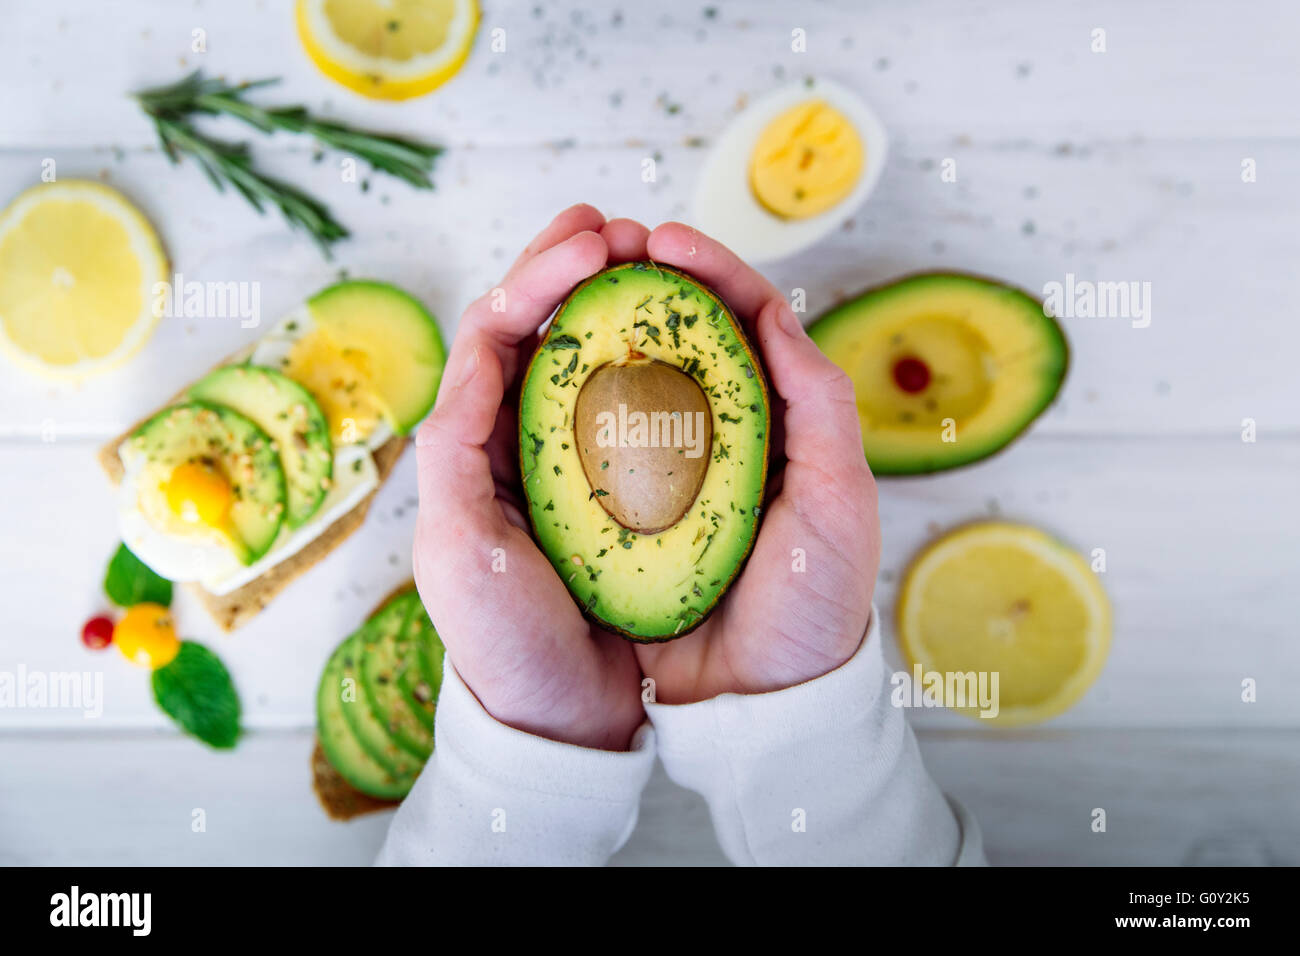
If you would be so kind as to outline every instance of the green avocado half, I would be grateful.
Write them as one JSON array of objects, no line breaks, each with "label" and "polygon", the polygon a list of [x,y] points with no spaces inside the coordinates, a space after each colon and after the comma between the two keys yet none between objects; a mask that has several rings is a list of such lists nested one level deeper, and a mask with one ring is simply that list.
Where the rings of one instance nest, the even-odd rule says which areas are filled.
[{"label": "green avocado half", "polygon": [[716,294],[686,273],[648,261],[609,267],[579,285],[557,311],[530,364],[521,389],[519,427],[521,471],[531,524],[537,541],[580,606],[595,622],[638,642],[667,641],[686,634],[706,618],[738,574],[753,545],[760,518],[769,456],[770,404],[764,372],[737,319]]},{"label": "green avocado half", "polygon": [[867,291],[827,312],[808,329],[813,340],[853,380],[865,454],[877,476],[927,474],[980,461],[1010,444],[1051,404],[1062,386],[1069,364],[1069,350],[1063,330],[1038,299],[1019,289],[991,279],[963,273],[939,272],[908,276]]}]

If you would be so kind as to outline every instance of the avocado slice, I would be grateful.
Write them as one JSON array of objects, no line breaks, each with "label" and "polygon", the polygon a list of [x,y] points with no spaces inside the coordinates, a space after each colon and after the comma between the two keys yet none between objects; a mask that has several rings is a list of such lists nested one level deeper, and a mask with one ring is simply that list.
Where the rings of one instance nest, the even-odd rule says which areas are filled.
[{"label": "avocado slice", "polygon": [[[371,280],[348,280],[325,288],[306,301],[315,330],[312,334],[326,337],[336,362],[314,361],[300,368],[290,363],[284,370],[313,392],[334,425],[343,420],[356,397],[350,393],[361,387],[379,404],[384,418],[396,434],[405,435],[423,420],[435,402],[447,353],[435,318],[418,299],[392,284]],[[319,360],[321,351],[307,350]]]},{"label": "avocado slice", "polygon": [[255,422],[275,441],[287,482],[287,523],[292,529],[301,526],[319,509],[328,489],[332,474],[333,453],[328,424],[318,404],[307,389],[283,374],[268,368],[242,364],[217,368],[189,388],[188,393],[191,398],[229,407]]},{"label": "avocado slice", "polygon": [[635,262],[609,268],[581,283],[561,306],[531,361],[521,389],[519,424],[520,461],[530,520],[537,541],[580,606],[598,623],[639,642],[667,641],[686,634],[707,617],[741,569],[757,532],[768,466],[770,405],[763,369],[734,315],[717,295],[686,273],[651,262]]},{"label": "avocado slice", "polygon": [[1059,392],[1069,367],[1069,351],[1064,332],[1038,299],[1021,290],[982,276],[946,272],[916,274],[870,290],[826,313],[809,328],[813,340],[853,379],[866,456],[875,475],[910,475],[937,472],[980,461],[1010,444],[1047,408]]},{"label": "avocado slice", "polygon": [[399,745],[390,730],[388,716],[376,709],[366,688],[363,673],[366,659],[375,646],[400,630],[405,620],[406,607],[398,602],[389,602],[354,634],[352,651],[341,660],[341,677],[355,681],[356,704],[343,709],[349,725],[365,751],[395,777],[414,779],[425,761]]},{"label": "avocado slice", "polygon": [[[402,682],[407,673],[419,673],[419,642],[424,632],[422,625],[424,610],[417,594],[412,590],[393,600],[378,613],[372,623],[376,625],[362,631],[361,678],[372,710],[383,724],[390,737],[402,748],[422,761],[426,761],[433,749],[431,722],[433,711],[432,694],[427,701],[428,725],[421,719],[426,708],[404,690]],[[391,626],[390,619],[398,622],[396,627]]]},{"label": "avocado slice", "polygon": [[436,706],[440,691],[443,675],[444,647],[422,604],[417,601],[418,608],[407,623],[408,639],[415,650],[415,666],[406,667],[399,678],[399,685],[408,705],[419,722],[429,731],[433,731]]},{"label": "avocado slice", "polygon": [[401,799],[410,789],[433,748],[433,715],[441,682],[442,646],[414,588],[393,596],[333,652],[322,675],[317,694],[318,737],[326,759],[350,785],[364,793],[383,799]]},{"label": "avocado slice", "polygon": [[227,538],[242,563],[250,565],[270,549],[284,521],[286,505],[286,481],[281,460],[269,435],[252,420],[225,406],[194,401],[164,408],[141,425],[128,439],[127,454],[143,454],[148,475],[164,484],[180,465],[200,463],[218,470],[230,487],[229,527]]},{"label": "avocado slice", "polygon": [[317,696],[317,724],[320,743],[327,760],[352,786],[366,794],[383,799],[402,799],[414,782],[414,774],[398,774],[376,759],[362,744],[348,716],[352,711],[365,710],[367,706],[356,683],[344,685],[346,671],[355,670],[355,662],[361,650],[355,633],[342,642],[330,657],[319,682]]}]

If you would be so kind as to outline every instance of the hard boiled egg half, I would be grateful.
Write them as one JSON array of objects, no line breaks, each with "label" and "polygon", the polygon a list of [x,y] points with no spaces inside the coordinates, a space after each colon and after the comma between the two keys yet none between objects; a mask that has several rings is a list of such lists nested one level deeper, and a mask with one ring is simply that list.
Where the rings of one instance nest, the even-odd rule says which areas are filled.
[{"label": "hard boiled egg half", "polygon": [[878,117],[855,92],[833,81],[809,79],[771,92],[746,108],[719,137],[703,168],[694,199],[694,224],[747,261],[772,261],[806,249],[837,227],[872,192],[884,168],[888,138]]}]

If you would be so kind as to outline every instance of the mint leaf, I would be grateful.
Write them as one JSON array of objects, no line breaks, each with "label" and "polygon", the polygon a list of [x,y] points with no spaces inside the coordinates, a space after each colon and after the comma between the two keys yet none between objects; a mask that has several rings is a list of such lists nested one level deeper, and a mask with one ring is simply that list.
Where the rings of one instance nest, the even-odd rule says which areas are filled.
[{"label": "mint leaf", "polygon": [[152,673],[152,687],[157,704],[186,731],[214,748],[233,748],[239,737],[240,702],[229,673],[218,657],[204,646],[191,641],[183,641],[176,657],[170,663]]},{"label": "mint leaf", "polygon": [[146,602],[169,606],[173,595],[172,583],[158,575],[131,552],[123,543],[109,563],[104,583],[105,593],[114,604],[124,607]]}]

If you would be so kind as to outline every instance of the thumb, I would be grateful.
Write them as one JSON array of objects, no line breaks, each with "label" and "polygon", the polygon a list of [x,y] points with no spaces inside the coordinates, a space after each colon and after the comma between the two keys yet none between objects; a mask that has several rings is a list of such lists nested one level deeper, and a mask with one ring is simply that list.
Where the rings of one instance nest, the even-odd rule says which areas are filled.
[{"label": "thumb", "polygon": [[464,515],[486,508],[495,498],[495,487],[488,456],[483,447],[492,434],[504,396],[503,369],[496,351],[479,337],[471,337],[456,344],[449,363],[452,372],[439,392],[435,409],[416,434],[416,447],[421,514],[436,515],[449,510]]},{"label": "thumb", "polygon": [[853,385],[847,375],[820,351],[784,298],[769,299],[760,312],[755,326],[774,390],[785,402],[785,455],[792,464],[816,469],[847,493],[870,492],[874,485],[863,449],[860,424]]}]

